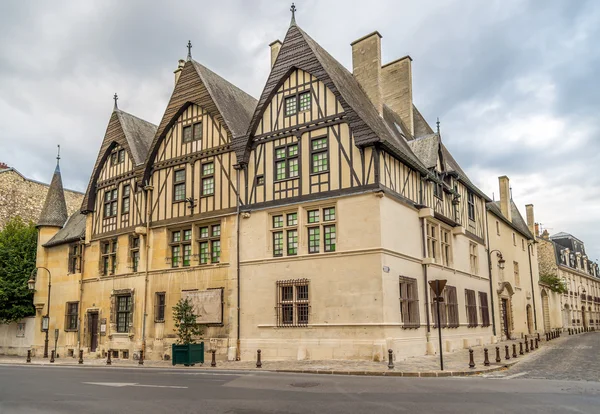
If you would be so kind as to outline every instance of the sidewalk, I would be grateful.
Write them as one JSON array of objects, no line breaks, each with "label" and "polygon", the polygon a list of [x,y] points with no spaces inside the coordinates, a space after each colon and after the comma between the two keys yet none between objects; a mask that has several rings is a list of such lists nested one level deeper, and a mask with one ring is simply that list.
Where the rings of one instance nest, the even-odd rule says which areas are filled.
[{"label": "sidewalk", "polygon": [[[490,366],[484,366],[484,347],[478,346],[472,348],[475,365],[474,369],[469,367],[469,350],[464,349],[444,354],[444,371],[440,371],[439,355],[430,355],[403,359],[394,361],[394,368],[389,369],[387,361],[381,362],[345,360],[330,360],[326,361],[310,360],[298,360],[269,361],[267,356],[263,355],[262,368],[256,368],[256,361],[217,361],[217,368],[210,367],[210,355],[203,365],[197,365],[193,367],[173,366],[171,361],[146,360],[142,366],[135,360],[112,359],[112,367],[145,368],[165,368],[192,370],[250,370],[280,372],[349,375],[425,377],[468,376],[506,369],[511,366],[543,351],[547,343],[543,338],[538,349],[525,353],[525,344],[523,343],[524,355],[519,355],[519,341],[507,341],[488,345]],[[26,357],[0,356],[0,364],[80,366],[77,358],[57,358],[55,363],[51,364],[48,359],[38,358],[33,358],[31,363],[27,364]],[[84,366],[106,366],[106,359],[84,359]],[[500,348],[501,363],[496,363],[496,347]],[[510,360],[505,359],[505,345],[509,346]],[[513,344],[516,344],[517,358],[513,358]],[[563,341],[564,337],[549,342]]]}]

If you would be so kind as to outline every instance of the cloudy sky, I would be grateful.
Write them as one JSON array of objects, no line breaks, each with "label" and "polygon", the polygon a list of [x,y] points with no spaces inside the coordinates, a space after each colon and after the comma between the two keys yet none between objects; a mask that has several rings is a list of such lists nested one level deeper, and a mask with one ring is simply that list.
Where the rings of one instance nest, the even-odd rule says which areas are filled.
[{"label": "cloudy sky", "polygon": [[[382,34],[383,62],[409,54],[413,57],[414,101],[432,125],[439,115],[445,143],[469,175],[488,195],[498,194],[497,176],[509,175],[515,200],[523,212],[525,203],[535,204],[537,220],[552,233],[567,230],[584,241],[592,258],[600,259],[600,175],[595,167],[600,166],[600,82],[596,76],[600,68],[600,3],[592,1],[486,1],[470,0],[400,1],[392,0],[332,1],[298,0],[297,23],[348,68],[352,68],[350,42],[376,29]],[[50,181],[57,144],[61,144],[63,180],[67,188],[84,191],[112,110],[112,93],[119,92],[119,108],[158,124],[173,88],[173,72],[179,58],[185,57],[187,39],[192,39],[194,58],[256,97],[260,95],[269,71],[269,42],[284,36],[290,20],[289,1],[113,1],[6,1],[0,3],[0,159],[30,178]]]}]

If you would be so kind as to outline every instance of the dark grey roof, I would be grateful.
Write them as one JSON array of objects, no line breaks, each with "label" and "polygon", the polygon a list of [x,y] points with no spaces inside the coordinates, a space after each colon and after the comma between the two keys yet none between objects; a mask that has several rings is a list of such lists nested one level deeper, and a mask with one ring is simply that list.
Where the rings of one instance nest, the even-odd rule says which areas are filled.
[{"label": "dark grey roof", "polygon": [[37,226],[45,226],[62,227],[67,219],[67,210],[61,176],[59,165],[57,165],[53,175],[51,183],[46,196],[45,202],[38,221]]},{"label": "dark grey roof", "polygon": [[231,133],[233,137],[243,136],[247,131],[251,119],[257,104],[257,100],[242,90],[196,61],[192,61],[194,66],[204,85],[207,89]]},{"label": "dark grey roof", "polygon": [[525,221],[519,211],[515,203],[511,199],[511,210],[512,222],[509,221],[502,213],[500,205],[500,201],[488,202],[486,205],[489,211],[490,211],[498,217],[502,219],[504,222],[527,238],[533,240],[535,239],[533,235],[530,231]]},{"label": "dark grey roof", "polygon": [[86,216],[77,211],[70,216],[62,229],[59,230],[48,242],[44,244],[44,247],[49,247],[56,246],[61,244],[73,242],[81,239],[85,236]]},{"label": "dark grey roof", "polygon": [[409,146],[413,152],[427,168],[434,168],[437,166],[439,155],[439,139],[436,133],[424,136],[408,141]]},{"label": "dark grey roof", "polygon": [[417,108],[413,104],[413,113],[414,133],[414,137],[420,137],[426,135],[433,134],[434,132]]},{"label": "dark grey roof", "polygon": [[116,109],[115,111],[117,115],[123,131],[129,145],[129,148],[133,157],[133,161],[137,165],[144,163],[151,143],[157,130],[157,126],[126,112]]}]

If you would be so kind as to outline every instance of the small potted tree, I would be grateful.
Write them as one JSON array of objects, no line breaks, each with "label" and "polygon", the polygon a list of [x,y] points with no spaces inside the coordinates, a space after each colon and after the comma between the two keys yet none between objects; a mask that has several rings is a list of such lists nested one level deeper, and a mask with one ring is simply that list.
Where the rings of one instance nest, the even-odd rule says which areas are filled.
[{"label": "small potted tree", "polygon": [[192,304],[188,298],[181,298],[173,308],[173,315],[175,327],[174,331],[176,332],[178,338],[176,343],[172,345],[172,365],[181,364],[187,366],[193,366],[197,363],[204,363],[204,342],[198,342],[204,331],[204,326],[197,323],[197,317]]}]

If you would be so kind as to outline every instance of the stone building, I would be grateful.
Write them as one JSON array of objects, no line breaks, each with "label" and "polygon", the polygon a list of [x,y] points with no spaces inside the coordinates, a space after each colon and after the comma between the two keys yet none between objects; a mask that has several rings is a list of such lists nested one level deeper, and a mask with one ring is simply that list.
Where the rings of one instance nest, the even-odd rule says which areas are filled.
[{"label": "stone building", "polygon": [[491,262],[490,271],[492,277],[494,299],[493,303],[495,319],[494,326],[497,335],[502,339],[522,337],[542,330],[541,319],[538,321],[538,314],[541,318],[540,295],[538,283],[539,275],[537,261],[537,244],[533,235],[534,217],[533,204],[526,205],[527,223],[523,218],[517,206],[512,199],[510,183],[507,176],[499,177],[500,200],[487,203],[488,221],[487,219]]},{"label": "stone building", "polygon": [[[0,163],[0,229],[2,229],[8,220],[18,215],[26,221],[30,221],[37,222],[42,209],[48,191],[49,185],[25,177],[14,168],[9,167],[7,164]],[[64,192],[67,207],[67,211],[71,214],[80,209],[83,196],[81,192],[66,190]]]},{"label": "stone building", "polygon": [[[546,331],[552,329],[584,328],[593,327],[600,330],[600,269],[597,263],[592,261],[586,254],[584,242],[570,234],[561,232],[551,236],[546,230],[540,235],[536,227],[539,254],[540,290],[543,313],[543,324]],[[557,277],[566,288],[566,293],[558,293],[553,290],[547,278]]]},{"label": "stone building", "polygon": [[[59,201],[47,202],[39,224],[38,266],[48,267],[52,275],[51,307],[47,307],[46,273],[39,271],[34,302],[40,318],[49,311],[50,329],[59,328],[58,351],[74,355],[79,348],[94,356],[134,357],[143,348],[148,358],[168,358],[174,339],[171,309],[182,296],[192,298],[200,314],[198,321],[206,325],[204,339],[220,358],[252,359],[259,347],[266,359],[316,359],[345,358],[382,360],[390,348],[400,357],[438,352],[436,331],[443,328],[444,351],[495,341],[490,316],[491,288],[487,250],[486,203],[492,201],[471,182],[442,141],[441,133],[432,129],[412,101],[412,59],[407,56],[388,63],[381,62],[381,34],[374,32],[352,43],[353,69],[349,72],[292,20],[284,39],[270,44],[272,69],[258,101],[190,57],[180,61],[175,73],[175,88],[158,127],[119,109],[115,103],[80,212],[69,217]],[[438,321],[428,282],[437,279],[447,280]],[[39,331],[33,348],[43,347],[43,334]],[[52,178],[59,193],[60,171]]]}]

